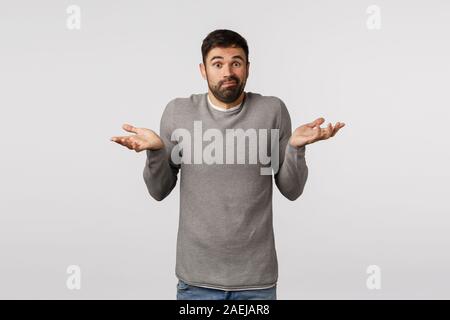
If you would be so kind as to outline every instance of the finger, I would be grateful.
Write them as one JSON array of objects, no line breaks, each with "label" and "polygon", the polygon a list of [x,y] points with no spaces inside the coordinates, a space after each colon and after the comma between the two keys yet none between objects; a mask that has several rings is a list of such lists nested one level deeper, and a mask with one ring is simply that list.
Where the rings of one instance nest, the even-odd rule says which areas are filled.
[{"label": "finger", "polygon": [[334,128],[332,136],[333,136],[346,124],[339,122],[337,122],[335,128]]},{"label": "finger", "polygon": [[111,140],[119,144],[120,144],[124,145],[125,141],[125,138],[123,137],[113,137]]},{"label": "finger", "polygon": [[125,124],[121,127],[125,130],[129,132],[135,133],[139,133],[137,131],[139,130],[133,126],[129,124]]},{"label": "finger", "polygon": [[132,139],[126,139],[125,144],[126,142],[126,147],[127,145],[128,149],[132,150],[134,149],[134,145],[133,145],[134,143]]},{"label": "finger", "polygon": [[342,128],[345,126],[345,123],[340,123],[339,121],[339,127],[336,129],[335,134]]},{"label": "finger", "polygon": [[122,141],[127,138],[129,137],[127,136],[114,136],[109,140],[117,142],[118,141]]},{"label": "finger", "polygon": [[116,142],[118,144],[125,146],[127,146],[128,142],[126,138],[122,137],[114,137],[114,141],[112,138],[112,141]]},{"label": "finger", "polygon": [[322,139],[322,135],[323,129],[319,127],[321,126],[317,126],[312,129],[315,131],[315,132],[312,139],[310,140],[313,140],[309,143],[312,143],[318,141]]},{"label": "finger", "polygon": [[320,126],[325,120],[325,119],[321,117],[319,118],[318,118],[312,122],[307,124],[308,127],[313,128],[316,126]]},{"label": "finger", "polygon": [[326,140],[324,139],[328,139],[331,133],[331,123],[329,123],[326,128],[323,128],[322,130],[321,139]]},{"label": "finger", "polygon": [[335,133],[336,134],[340,127],[340,122],[337,122],[334,127],[332,132],[331,137],[334,137]]},{"label": "finger", "polygon": [[330,122],[327,127],[327,130],[326,139],[330,138],[333,132],[333,128],[334,129],[331,122]]},{"label": "finger", "polygon": [[122,140],[121,137],[112,137],[110,140],[119,144],[122,144]]},{"label": "finger", "polygon": [[322,134],[322,127],[321,129],[319,125],[317,125],[317,126],[313,128],[316,131],[313,139],[315,141],[320,139]]},{"label": "finger", "polygon": [[133,149],[135,148],[136,143],[135,139],[133,139],[132,135],[130,138],[129,136],[128,142],[129,146]]},{"label": "finger", "polygon": [[124,146],[128,148],[129,149],[131,149],[130,139],[127,137],[115,137],[114,142],[115,142]]},{"label": "finger", "polygon": [[124,137],[118,136],[114,136],[109,139],[112,141],[117,142],[122,141],[120,140]]},{"label": "finger", "polygon": [[122,138],[119,140],[121,144],[129,149],[130,149],[131,145],[130,147],[130,143],[129,139],[125,138]]},{"label": "finger", "polygon": [[322,135],[322,139],[325,140],[329,138],[331,134],[331,132],[333,128],[331,125],[331,122],[329,122],[327,126],[325,127],[327,128],[323,128]]}]

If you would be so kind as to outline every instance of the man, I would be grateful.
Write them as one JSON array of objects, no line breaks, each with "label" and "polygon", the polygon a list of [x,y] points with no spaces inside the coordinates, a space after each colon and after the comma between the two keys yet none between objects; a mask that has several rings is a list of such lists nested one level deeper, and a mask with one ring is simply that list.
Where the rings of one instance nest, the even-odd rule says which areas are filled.
[{"label": "man", "polygon": [[[292,202],[302,194],[308,175],[308,169],[305,159],[305,145],[332,137],[345,125],[339,122],[321,129],[324,118],[299,126],[292,132],[290,114],[280,98],[244,91],[249,72],[248,46],[246,40],[232,30],[214,30],[203,40],[201,74],[208,84],[208,92],[170,100],[163,113],[160,124],[160,135],[149,129],[124,124],[123,129],[135,135],[115,137],[110,139],[136,152],[146,150],[147,155],[143,176],[150,195],[159,201],[167,197],[176,184],[180,170],[180,217],[178,230],[176,259],[177,299],[276,299],[276,290],[278,275],[278,265],[272,223],[272,190],[273,180],[282,194]],[[270,154],[270,163],[262,160],[258,163],[241,161],[246,157],[255,160],[255,153],[264,156],[266,151]],[[245,142],[240,150],[235,144],[235,137]],[[264,171],[269,163],[270,174]]]}]

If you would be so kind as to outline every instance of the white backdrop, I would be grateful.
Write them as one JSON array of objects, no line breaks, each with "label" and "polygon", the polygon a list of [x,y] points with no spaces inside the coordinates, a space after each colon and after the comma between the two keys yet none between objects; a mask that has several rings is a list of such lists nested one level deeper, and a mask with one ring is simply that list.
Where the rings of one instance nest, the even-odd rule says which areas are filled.
[{"label": "white backdrop", "polygon": [[[0,100],[1,111],[0,222],[0,299],[176,299],[175,250],[179,208],[179,184],[162,203],[149,196],[142,177],[146,153],[135,153],[110,141],[109,137],[125,133],[120,127],[125,122],[159,131],[161,111],[170,99],[208,91],[199,71],[201,41],[211,31],[222,27],[236,31],[248,40],[251,66],[246,90],[280,97],[287,104],[294,128],[322,115],[327,122],[345,121],[346,125],[334,138],[307,146],[306,158],[310,173],[303,195],[294,203],[284,198],[274,186],[274,225],[279,264],[278,299],[381,299],[450,298],[449,219],[448,186],[450,153],[448,144],[450,47],[447,36],[450,29],[450,1],[413,1],[255,1],[87,1],[12,1],[0,0]],[[66,284],[70,264],[81,267],[81,289],[72,291]],[[369,289],[367,268],[373,264],[380,268],[381,289]],[[69,5],[80,7],[81,29],[68,29]]]}]

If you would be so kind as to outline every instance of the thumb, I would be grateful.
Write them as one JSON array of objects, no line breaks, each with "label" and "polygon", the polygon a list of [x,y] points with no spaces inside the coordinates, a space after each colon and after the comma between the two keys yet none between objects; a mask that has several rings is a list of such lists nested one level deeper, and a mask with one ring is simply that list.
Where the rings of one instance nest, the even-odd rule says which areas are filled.
[{"label": "thumb", "polygon": [[123,124],[122,128],[127,131],[130,132],[136,133],[136,134],[138,133],[138,129],[133,126],[129,124]]}]

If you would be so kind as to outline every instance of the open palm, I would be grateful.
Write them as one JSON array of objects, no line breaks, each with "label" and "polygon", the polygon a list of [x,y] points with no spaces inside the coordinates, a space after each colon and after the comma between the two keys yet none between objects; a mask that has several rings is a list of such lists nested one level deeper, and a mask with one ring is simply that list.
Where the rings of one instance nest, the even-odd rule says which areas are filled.
[{"label": "open palm", "polygon": [[334,136],[341,128],[345,126],[345,123],[337,122],[334,127],[330,122],[326,128],[320,128],[320,125],[326,120],[321,117],[312,122],[301,126],[295,129],[290,138],[289,141],[290,144],[296,147],[301,147],[307,144],[310,144],[320,140],[325,140],[329,138]]},{"label": "open palm", "polygon": [[126,136],[116,136],[111,138],[110,140],[122,145],[126,147],[131,150],[138,152],[148,149],[151,150],[157,150],[163,148],[164,144],[160,137],[152,130],[145,128],[137,128],[129,124],[125,124],[121,127],[126,131],[134,133],[134,135]]}]

